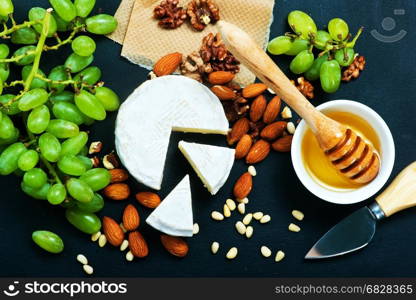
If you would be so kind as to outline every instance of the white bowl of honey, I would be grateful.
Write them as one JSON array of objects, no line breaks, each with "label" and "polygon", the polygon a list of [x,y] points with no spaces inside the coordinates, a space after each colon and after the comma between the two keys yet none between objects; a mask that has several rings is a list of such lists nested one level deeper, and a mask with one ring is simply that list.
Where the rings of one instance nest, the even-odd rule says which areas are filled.
[{"label": "white bowl of honey", "polygon": [[393,137],[387,125],[381,117],[373,110],[367,106],[358,102],[347,100],[335,100],[322,104],[316,108],[326,115],[350,128],[375,148],[379,154],[381,163],[379,172],[376,178],[368,184],[358,184],[345,177],[334,167],[320,147],[314,135],[303,119],[298,126],[293,138],[291,154],[293,166],[298,177],[304,186],[316,196],[331,203],[342,204],[351,204],[366,200],[371,197],[379,191],[387,181],[392,171],[395,158],[395,149]]}]

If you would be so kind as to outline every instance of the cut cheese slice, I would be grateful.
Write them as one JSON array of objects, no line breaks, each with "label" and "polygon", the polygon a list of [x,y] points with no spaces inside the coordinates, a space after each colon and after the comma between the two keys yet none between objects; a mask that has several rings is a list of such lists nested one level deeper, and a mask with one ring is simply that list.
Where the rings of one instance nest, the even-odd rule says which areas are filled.
[{"label": "cut cheese slice", "polygon": [[154,228],[169,235],[189,237],[193,235],[193,222],[192,201],[189,175],[186,175],[182,180],[169,194],[153,212],[149,216],[145,221]]},{"label": "cut cheese slice", "polygon": [[214,196],[224,184],[228,178],[235,159],[235,150],[230,148],[194,143],[188,143],[180,140],[179,144],[179,148],[189,162],[208,190]]},{"label": "cut cheese slice", "polygon": [[154,189],[160,190],[163,177],[163,173],[171,130],[185,132],[227,134],[229,127],[223,108],[219,100],[207,87],[196,81],[187,77],[170,75],[147,81],[137,88],[120,107],[117,118],[115,135],[116,149],[122,163],[129,170],[130,174],[140,182]]}]

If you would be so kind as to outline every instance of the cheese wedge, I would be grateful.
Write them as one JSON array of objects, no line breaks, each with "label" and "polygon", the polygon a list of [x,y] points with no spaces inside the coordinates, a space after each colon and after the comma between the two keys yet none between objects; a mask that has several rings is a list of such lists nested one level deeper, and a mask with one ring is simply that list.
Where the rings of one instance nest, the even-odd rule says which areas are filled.
[{"label": "cheese wedge", "polygon": [[220,101],[207,87],[196,81],[187,77],[170,75],[147,81],[137,88],[120,107],[116,122],[115,139],[116,149],[121,161],[133,177],[145,185],[154,189],[160,190],[163,177],[163,173],[171,131],[221,134],[226,135],[229,128],[229,124]]},{"label": "cheese wedge", "polygon": [[149,216],[146,220],[149,225],[158,230],[169,235],[176,236],[191,237],[193,234],[193,220],[192,201],[189,175],[186,175],[182,180],[169,194],[153,212]]},{"label": "cheese wedge", "polygon": [[235,159],[235,150],[229,148],[195,143],[191,143],[180,141],[178,147],[191,165],[205,186],[212,195],[215,195],[224,184],[228,178]]}]

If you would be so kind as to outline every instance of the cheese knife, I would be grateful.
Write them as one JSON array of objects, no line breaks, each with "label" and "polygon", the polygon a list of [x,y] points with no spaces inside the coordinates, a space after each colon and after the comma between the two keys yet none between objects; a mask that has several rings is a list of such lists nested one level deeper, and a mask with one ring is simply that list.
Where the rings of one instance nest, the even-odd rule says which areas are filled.
[{"label": "cheese knife", "polygon": [[371,205],[361,208],[340,222],[327,232],[309,251],[306,255],[304,259],[320,259],[338,256],[353,252],[363,248],[370,243],[375,233],[377,223],[382,220],[400,211],[411,207],[416,206],[416,162],[414,162],[401,171],[401,172],[384,192],[379,195]]}]

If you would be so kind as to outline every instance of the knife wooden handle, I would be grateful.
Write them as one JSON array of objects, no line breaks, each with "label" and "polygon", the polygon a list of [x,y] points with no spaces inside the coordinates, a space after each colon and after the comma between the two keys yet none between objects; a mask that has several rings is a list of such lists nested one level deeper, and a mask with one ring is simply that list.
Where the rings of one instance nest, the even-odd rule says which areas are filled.
[{"label": "knife wooden handle", "polygon": [[400,172],[400,173],[382,194],[381,194],[375,199],[385,214],[386,217],[388,217],[399,211],[415,206],[416,206],[416,162],[414,162]]}]

